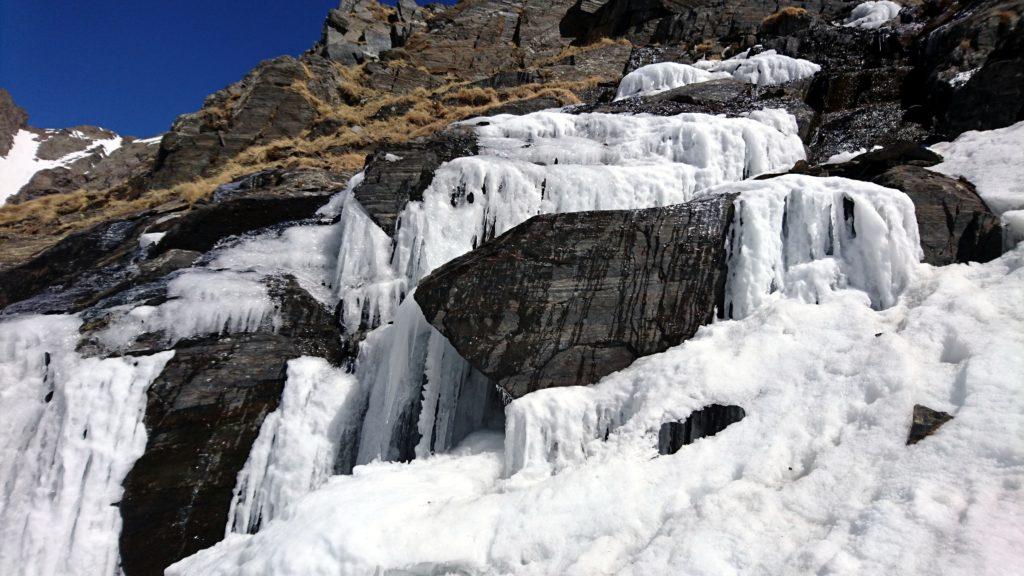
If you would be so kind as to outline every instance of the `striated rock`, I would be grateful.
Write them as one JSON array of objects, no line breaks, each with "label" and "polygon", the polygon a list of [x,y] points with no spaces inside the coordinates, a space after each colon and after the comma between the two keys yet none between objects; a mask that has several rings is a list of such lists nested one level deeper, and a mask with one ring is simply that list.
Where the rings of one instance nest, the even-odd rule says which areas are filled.
[{"label": "striated rock", "polygon": [[391,49],[403,46],[412,32],[425,26],[422,11],[413,0],[402,0],[394,7],[386,6],[374,0],[342,0],[338,8],[330,11],[324,24],[321,40],[315,49],[325,57],[347,65],[356,65],[378,58]]},{"label": "striated rock", "polygon": [[13,138],[18,131],[26,127],[28,119],[27,113],[15,104],[11,96],[7,90],[0,88],[0,156],[7,156],[13,143]]},{"label": "striated rock", "polygon": [[536,216],[479,248],[440,267],[420,283],[414,295],[428,321],[441,331],[464,358],[515,398],[542,388],[591,384],[607,374],[630,365],[637,357],[665,350],[692,336],[698,327],[710,321],[723,296],[725,276],[725,239],[733,212],[733,196],[702,199],[671,207],[629,211],[605,211]]},{"label": "striated rock", "polygon": [[260,172],[219,187],[208,204],[197,207],[176,220],[170,225],[160,243],[150,251],[154,256],[172,249],[179,249],[206,252],[222,239],[288,221],[308,218],[334,194],[344,188],[344,179],[338,175],[316,169],[301,169],[292,171],[272,170]]},{"label": "striated rock", "polygon": [[365,169],[365,180],[353,190],[354,195],[374,222],[390,235],[394,235],[397,218],[408,202],[422,199],[422,193],[432,181],[434,171],[443,163],[458,157],[474,155],[478,152],[475,135],[471,130],[463,128],[453,128],[428,138],[391,146],[368,157]]},{"label": "striated rock", "polygon": [[972,185],[964,179],[955,179],[915,166],[899,166],[888,170],[872,180],[879,185],[904,191],[913,201],[924,254],[924,262],[938,266],[961,262],[987,262],[1002,255],[1002,231],[999,217],[992,213],[979,196]]},{"label": "striated rock", "polygon": [[175,347],[175,355],[149,390],[145,421],[148,437],[146,451],[126,478],[120,507],[123,524],[120,540],[122,570],[128,576],[160,575],[169,564],[222,540],[237,475],[243,466],[266,415],[277,408],[285,381],[287,360],[306,355],[323,357],[338,365],[342,360],[340,331],[332,315],[290,279],[272,288],[283,324],[275,333],[268,328],[258,333],[201,339],[184,342]]},{"label": "striated rock", "polygon": [[313,55],[306,55],[301,58],[283,57],[263,62],[241,81],[208,97],[201,111],[178,117],[167,134],[163,137],[153,170],[151,186],[159,188],[209,175],[240,152],[251,146],[268,143],[278,139],[300,137],[318,121],[320,106],[338,106],[351,97],[342,88],[344,81],[341,71],[327,59]]},{"label": "striated rock", "polygon": [[669,422],[662,424],[659,433],[658,451],[662,455],[668,455],[676,453],[683,446],[691,444],[698,439],[715,435],[734,423],[741,421],[746,415],[745,410],[740,406],[712,404],[694,412],[683,422]]},{"label": "striated rock", "polygon": [[950,414],[932,409],[922,405],[915,405],[913,409],[912,421],[907,440],[907,445],[916,444],[926,437],[935,433],[940,427],[954,418]]}]

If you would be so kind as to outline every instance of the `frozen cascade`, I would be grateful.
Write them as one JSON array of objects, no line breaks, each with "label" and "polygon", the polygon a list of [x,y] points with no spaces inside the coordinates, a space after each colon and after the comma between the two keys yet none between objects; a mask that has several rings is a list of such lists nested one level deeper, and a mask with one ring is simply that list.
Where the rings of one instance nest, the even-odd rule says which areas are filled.
[{"label": "frozen cascade", "polygon": [[888,0],[881,0],[877,1],[869,0],[856,5],[842,26],[869,30],[879,28],[897,17],[902,8],[899,4]]},{"label": "frozen cascade", "polygon": [[320,358],[302,357],[288,362],[286,383],[279,408],[266,417],[246,463],[240,472],[230,510],[226,532],[254,532],[284,511],[302,496],[323,484],[334,471],[335,456],[342,441],[351,439],[346,428],[358,410],[357,382],[354,376]]},{"label": "frozen cascade", "polygon": [[[453,447],[472,423],[492,422],[491,411],[496,402],[484,381],[423,318],[414,301],[406,297],[418,280],[433,269],[540,213],[664,206],[684,202],[712,186],[788,167],[805,156],[792,116],[779,111],[760,111],[742,119],[695,114],[668,117],[542,112],[521,116],[499,116],[473,120],[481,148],[480,156],[455,159],[437,170],[421,201],[410,202],[402,214],[394,241],[377,228],[350,194],[332,203],[339,210],[342,239],[333,280],[345,325],[351,330],[381,327],[362,344],[356,373],[369,398],[356,463],[363,464],[375,459],[404,460]],[[461,394],[485,395],[486,402],[469,415],[451,402]],[[352,455],[339,455],[340,464]]]},{"label": "frozen cascade", "polygon": [[80,357],[75,351],[80,320],[72,316],[25,316],[0,323],[0,448],[0,478],[4,479],[0,502],[0,573],[29,576],[117,574],[118,567],[118,537],[122,523],[116,504],[121,498],[123,480],[145,448],[146,432],[143,420],[147,399],[145,391],[175,353],[165,352],[150,356],[101,359]]}]

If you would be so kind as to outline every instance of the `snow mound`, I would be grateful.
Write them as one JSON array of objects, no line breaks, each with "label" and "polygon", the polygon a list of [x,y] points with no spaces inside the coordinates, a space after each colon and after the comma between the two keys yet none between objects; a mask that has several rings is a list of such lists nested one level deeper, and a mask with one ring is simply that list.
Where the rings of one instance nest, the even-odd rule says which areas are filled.
[{"label": "snow mound", "polygon": [[962,176],[974,184],[979,194],[993,212],[1000,214],[1007,211],[1024,209],[1024,156],[1024,121],[1008,127],[985,131],[967,131],[952,142],[939,143],[931,146],[931,150],[943,156],[943,162],[928,169],[954,177]]},{"label": "snow mound", "polygon": [[821,70],[821,66],[808,60],[798,59],[779,54],[772,48],[759,53],[753,56],[749,55],[749,50],[726,60],[702,60],[695,63],[695,67],[714,73],[724,72],[738,80],[757,85],[775,85],[806,78],[812,76]]},{"label": "snow mound", "polygon": [[879,28],[897,17],[902,8],[899,4],[888,0],[873,1],[869,0],[856,5],[844,22],[842,26],[869,30]]},{"label": "snow mound", "polygon": [[145,391],[175,353],[165,352],[146,357],[82,358],[75,351],[80,320],[72,316],[25,316],[0,322],[0,446],[0,478],[4,479],[0,505],[0,573],[39,576],[56,574],[89,576],[117,573],[119,563],[118,540],[122,520],[116,504],[121,500],[123,480],[146,447],[146,431],[143,420],[147,400]]},{"label": "snow mound", "polygon": [[643,66],[631,72],[623,77],[618,87],[616,100],[620,100],[630,97],[651,95],[691,84],[722,78],[730,78],[730,74],[723,72],[709,72],[690,65],[672,62],[663,62]]},{"label": "snow mound", "polygon": [[[862,291],[841,289],[819,305],[777,295],[749,317],[705,326],[692,341],[649,357],[593,386],[542,390],[511,403],[504,450],[497,437],[470,437],[459,451],[405,464],[378,462],[356,468],[352,476],[334,477],[256,535],[236,535],[169,568],[168,575],[453,573],[468,574],[903,574],[996,575],[1024,561],[1020,546],[1024,449],[1018,438],[1024,423],[1024,309],[1018,296],[1024,289],[1024,248],[985,265],[921,266],[898,304],[879,312]],[[748,417],[669,456],[657,456],[658,427],[712,403],[740,405]],[[904,445],[914,404],[921,403],[956,416],[933,436],[912,447]],[[533,440],[548,450],[518,467],[504,463],[529,452]]]}]

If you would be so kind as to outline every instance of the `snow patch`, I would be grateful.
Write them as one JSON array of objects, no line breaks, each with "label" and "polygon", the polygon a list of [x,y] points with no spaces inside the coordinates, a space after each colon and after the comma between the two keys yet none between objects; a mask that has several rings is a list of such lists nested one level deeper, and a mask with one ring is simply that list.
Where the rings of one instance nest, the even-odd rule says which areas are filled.
[{"label": "snow patch", "polygon": [[1024,122],[1019,122],[1011,126],[994,130],[965,132],[952,142],[939,143],[931,146],[931,150],[943,156],[943,162],[928,169],[954,177],[962,176],[974,184],[979,194],[993,212],[1000,214],[1007,211],[1024,209],[1024,156]]},{"label": "snow patch", "polygon": [[714,73],[723,72],[727,73],[738,80],[757,85],[775,85],[810,77],[821,70],[820,65],[807,60],[793,58],[779,54],[773,48],[751,56],[748,50],[726,60],[701,60],[695,63],[695,67]]},{"label": "snow patch", "polygon": [[672,62],[663,62],[644,66],[637,69],[624,76],[618,86],[616,100],[637,96],[647,96],[695,83],[705,82],[711,80],[732,77],[728,72],[710,72],[690,65]]}]

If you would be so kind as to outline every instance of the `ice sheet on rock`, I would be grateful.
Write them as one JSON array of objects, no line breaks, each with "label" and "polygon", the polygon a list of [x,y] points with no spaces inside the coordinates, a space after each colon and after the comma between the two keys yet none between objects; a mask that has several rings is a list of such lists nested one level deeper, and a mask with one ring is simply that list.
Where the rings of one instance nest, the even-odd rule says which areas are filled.
[{"label": "ice sheet on rock", "polygon": [[726,72],[736,79],[749,83],[763,86],[781,84],[810,77],[822,70],[819,64],[803,59],[797,59],[777,53],[774,49],[764,51],[752,56],[746,51],[726,60],[701,60],[695,63],[695,67],[711,72]]},{"label": "ice sheet on rock", "polygon": [[897,17],[902,7],[898,4],[889,0],[869,1],[861,2],[856,6],[844,22],[843,26],[864,29],[877,29]]},{"label": "ice sheet on rock", "polygon": [[1009,251],[1024,241],[1024,210],[1017,210],[1002,213],[1001,222],[1003,229],[1003,243],[1004,251]]},{"label": "ice sheet on rock", "polygon": [[[839,164],[847,162],[860,155],[869,152],[868,148],[862,148],[850,151],[840,152],[829,157],[823,164]],[[869,150],[872,151],[882,149],[882,146],[876,145]]]},{"label": "ice sheet on rock", "polygon": [[167,288],[167,301],[158,305],[146,305],[135,307],[116,317],[99,336],[100,341],[114,349],[127,347],[140,335],[150,333],[162,333],[166,344],[171,345],[183,339],[204,335],[256,331],[265,320],[276,322],[273,303],[258,274],[229,271],[212,271],[204,269],[191,269],[169,281]]},{"label": "ice sheet on rock", "polygon": [[717,79],[732,77],[728,72],[711,72],[686,64],[671,62],[663,62],[643,66],[625,75],[620,82],[617,90],[616,101],[630,97],[651,95],[691,84]]},{"label": "ice sheet on rock", "polygon": [[1024,161],[1024,121],[1008,127],[985,131],[967,131],[953,141],[933,145],[929,148],[944,157],[943,162],[928,169],[955,177],[961,176],[974,183],[979,194],[993,212],[1000,214],[1007,211],[1024,209]]},{"label": "ice sheet on rock", "polygon": [[145,357],[81,358],[75,351],[80,320],[71,316],[28,316],[8,320],[0,324],[0,450],[0,573],[30,576],[116,574],[118,569],[118,538],[122,521],[116,505],[122,496],[121,483],[145,448],[146,432],[143,421],[147,389],[173,355],[172,351]]},{"label": "ice sheet on rock", "polygon": [[708,193],[738,193],[736,222],[732,227],[725,303],[727,316],[737,318],[752,314],[775,291],[813,303],[825,301],[835,289],[852,288],[864,291],[875,308],[892,307],[909,283],[922,254],[913,204],[902,192],[867,183],[845,179],[789,175],[761,181],[750,181],[719,186]]},{"label": "ice sheet on rock", "polygon": [[342,440],[353,441],[348,428],[358,415],[359,394],[358,383],[354,376],[320,358],[303,357],[289,361],[285,386],[278,409],[266,417],[246,463],[239,474],[228,518],[227,534],[255,532],[268,522],[280,516],[304,495],[322,485],[333,474],[335,458]]},{"label": "ice sheet on rock", "polygon": [[330,270],[333,270],[338,249],[339,225],[312,225],[292,226],[280,231],[265,232],[218,251],[209,264],[209,268],[255,274],[261,277],[292,276],[297,280],[300,286],[324,305],[332,306],[335,302],[331,288],[325,282]]},{"label": "ice sheet on rock", "polygon": [[495,156],[545,165],[612,165],[622,167],[672,163],[687,164],[696,167],[722,170],[717,178],[733,180],[764,173],[779,163],[790,162],[804,158],[802,143],[795,132],[779,131],[778,116],[772,115],[732,118],[695,113],[664,117],[647,115],[571,114],[553,111],[545,111],[522,116],[498,115],[487,125],[476,128],[482,156]]},{"label": "ice sheet on rock", "polygon": [[[456,573],[491,574],[893,574],[996,575],[1024,561],[1019,542],[1024,451],[1018,435],[1024,424],[1024,304],[1024,246],[990,263],[935,268],[921,264],[901,302],[883,312],[871,308],[863,291],[841,289],[819,305],[777,296],[746,318],[715,323],[681,346],[644,358],[592,387],[543,390],[512,402],[504,452],[499,445],[402,464],[380,462],[356,468],[352,476],[333,478],[255,536],[237,535],[170,568],[169,575],[303,574]],[[701,439],[670,456],[657,457],[657,429],[711,403],[742,405],[748,417],[713,437]],[[914,404],[921,403],[956,416],[936,434],[912,447],[904,445]],[[522,463],[512,478],[504,479],[505,461]],[[444,545],[423,536],[443,533]]]}]

